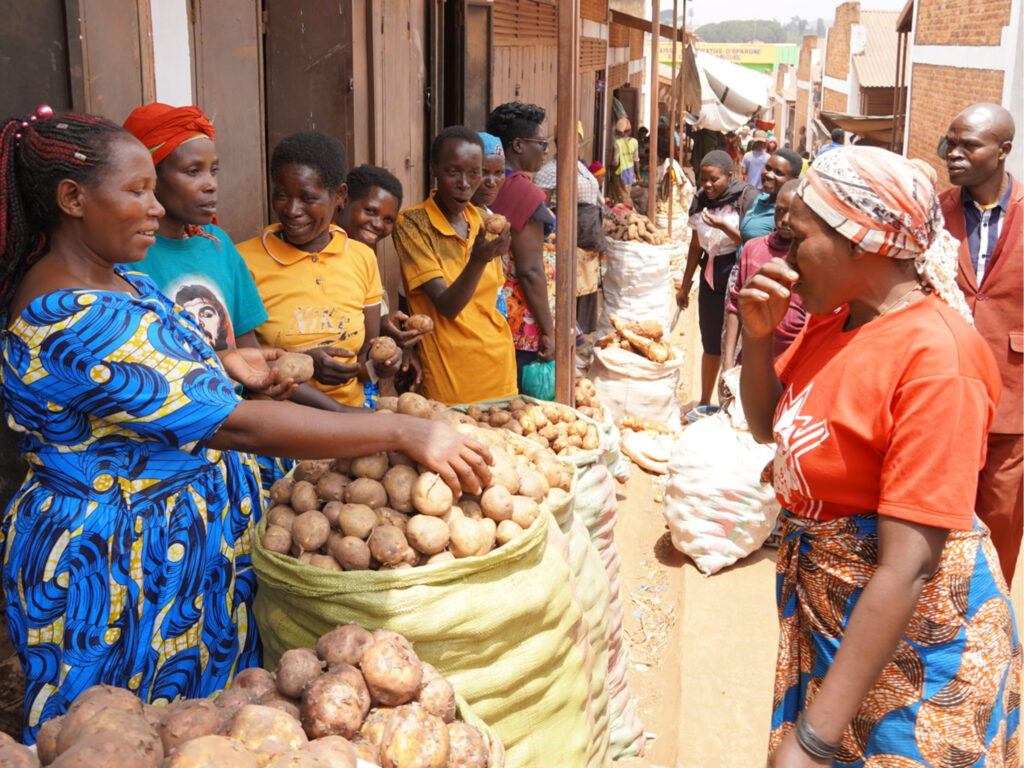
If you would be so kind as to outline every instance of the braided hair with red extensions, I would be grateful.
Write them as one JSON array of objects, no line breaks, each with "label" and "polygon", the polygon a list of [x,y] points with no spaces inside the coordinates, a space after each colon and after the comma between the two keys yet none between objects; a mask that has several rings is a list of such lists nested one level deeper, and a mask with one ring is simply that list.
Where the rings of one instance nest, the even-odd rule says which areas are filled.
[{"label": "braided hair with red extensions", "polygon": [[49,230],[60,219],[56,195],[58,184],[65,179],[88,185],[108,161],[108,147],[112,138],[128,134],[123,128],[101,117],[76,113],[64,113],[30,120],[11,118],[0,124],[0,312],[5,312],[21,280],[30,267],[49,250]]}]

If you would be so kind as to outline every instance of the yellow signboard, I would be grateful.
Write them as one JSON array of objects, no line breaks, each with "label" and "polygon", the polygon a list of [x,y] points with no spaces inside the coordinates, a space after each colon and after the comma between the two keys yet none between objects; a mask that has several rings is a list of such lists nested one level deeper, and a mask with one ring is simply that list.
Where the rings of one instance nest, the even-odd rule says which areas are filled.
[{"label": "yellow signboard", "polygon": [[[696,49],[717,57],[740,64],[763,64],[774,66],[778,59],[778,46],[774,44],[731,44],[696,42]],[[664,62],[670,62],[672,58],[672,41],[666,41],[659,44],[659,61]],[[682,46],[678,43],[677,57],[681,58]]]}]

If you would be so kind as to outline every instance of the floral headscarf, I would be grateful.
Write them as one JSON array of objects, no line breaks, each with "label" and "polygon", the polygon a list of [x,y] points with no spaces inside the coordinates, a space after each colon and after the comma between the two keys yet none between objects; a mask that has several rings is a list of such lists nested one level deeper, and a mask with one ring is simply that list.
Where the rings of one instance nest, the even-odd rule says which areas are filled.
[{"label": "floral headscarf", "polygon": [[879,148],[848,146],[835,149],[818,157],[802,179],[797,193],[805,203],[831,227],[864,251],[899,259],[914,259],[915,268],[922,283],[973,324],[971,313],[955,279],[958,259],[958,243],[944,228],[944,220],[934,186],[921,170],[904,157]]}]

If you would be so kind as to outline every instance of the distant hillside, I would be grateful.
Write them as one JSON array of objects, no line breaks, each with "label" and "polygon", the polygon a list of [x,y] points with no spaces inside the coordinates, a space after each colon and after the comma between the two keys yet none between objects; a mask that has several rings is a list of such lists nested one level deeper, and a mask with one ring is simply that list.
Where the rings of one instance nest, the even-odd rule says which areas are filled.
[{"label": "distant hillside", "polygon": [[[825,21],[819,18],[814,22],[794,16],[785,25],[774,19],[731,20],[701,25],[695,31],[703,41],[718,43],[801,43],[804,34],[815,33],[822,37],[825,33]],[[671,23],[672,14],[670,10],[667,15],[663,12],[660,16],[664,22]]]}]

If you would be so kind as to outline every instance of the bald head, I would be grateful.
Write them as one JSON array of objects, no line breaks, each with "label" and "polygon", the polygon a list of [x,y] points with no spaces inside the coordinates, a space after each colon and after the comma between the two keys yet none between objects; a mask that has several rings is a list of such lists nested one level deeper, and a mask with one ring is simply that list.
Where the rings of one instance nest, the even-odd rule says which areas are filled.
[{"label": "bald head", "polygon": [[946,161],[951,183],[973,190],[985,186],[1000,185],[1005,175],[1005,161],[1011,150],[1015,128],[1013,118],[1009,111],[999,105],[991,103],[978,103],[970,106],[958,114],[951,123],[946,134]]}]

